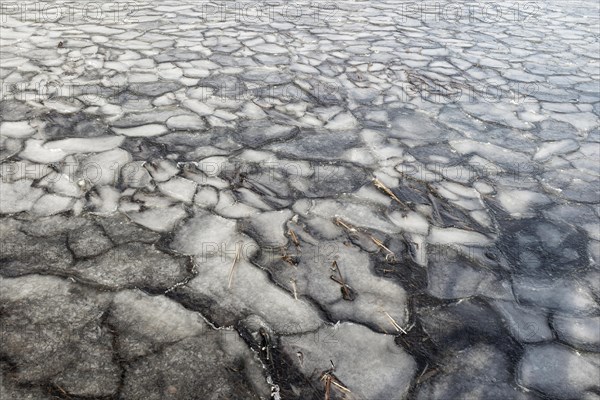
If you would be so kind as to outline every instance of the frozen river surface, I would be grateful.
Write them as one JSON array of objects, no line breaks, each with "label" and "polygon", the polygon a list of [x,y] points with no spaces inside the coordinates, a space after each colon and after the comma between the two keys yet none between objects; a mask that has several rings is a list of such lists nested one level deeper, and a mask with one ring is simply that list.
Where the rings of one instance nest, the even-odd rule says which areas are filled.
[{"label": "frozen river surface", "polygon": [[475,399],[600,399],[600,336],[599,33],[597,1],[532,1],[465,3],[378,1],[295,3],[206,3],[186,0],[125,3],[3,3],[1,39],[0,337],[1,399],[245,400],[254,399],[470,400]]}]

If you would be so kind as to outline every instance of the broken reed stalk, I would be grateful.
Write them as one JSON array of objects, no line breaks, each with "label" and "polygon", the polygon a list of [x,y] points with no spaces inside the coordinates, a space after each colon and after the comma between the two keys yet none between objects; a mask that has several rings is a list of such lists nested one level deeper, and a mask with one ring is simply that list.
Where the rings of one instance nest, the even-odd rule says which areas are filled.
[{"label": "broken reed stalk", "polygon": [[259,333],[263,340],[263,346],[261,346],[261,350],[264,351],[265,357],[268,361],[272,360],[271,355],[271,349],[272,345],[270,336],[266,329],[262,326],[259,330]]},{"label": "broken reed stalk", "polygon": [[371,235],[370,237],[373,242],[380,248],[384,250],[388,253],[386,256],[386,260],[390,261],[389,260],[388,258],[391,258],[391,260],[395,260],[396,258],[395,253],[393,252],[383,244],[383,242]]},{"label": "broken reed stalk", "polygon": [[325,400],[331,400],[331,390],[332,386],[340,391],[345,394],[351,392],[334,374],[335,367],[332,362],[332,368],[326,371],[321,374],[320,380],[325,382]]},{"label": "broken reed stalk", "polygon": [[57,385],[55,386],[61,393],[62,394],[68,398],[70,398],[70,396],[68,394],[61,386]]},{"label": "broken reed stalk", "polygon": [[352,293],[347,284],[346,284],[340,269],[335,259],[332,263],[332,265],[331,269],[338,272],[339,279],[332,275],[331,274],[330,279],[334,280],[336,282],[341,285],[342,295],[344,299],[344,300],[353,301],[354,297]]},{"label": "broken reed stalk", "polygon": [[290,228],[288,231],[289,236],[290,236],[292,241],[296,247],[300,247],[300,243],[294,231]]},{"label": "broken reed stalk", "polygon": [[284,261],[295,268],[298,265],[299,261],[299,259],[298,255],[291,254],[287,252],[289,245],[287,244],[284,246],[280,247],[281,253],[282,253],[281,258]]},{"label": "broken reed stalk", "polygon": [[325,400],[330,400],[330,394],[331,382],[331,378],[328,373],[327,375],[324,375],[325,379]]},{"label": "broken reed stalk", "polygon": [[240,255],[241,250],[241,246],[238,246],[234,259],[231,266],[228,278],[228,289],[230,289],[232,284],[235,268]]},{"label": "broken reed stalk", "polygon": [[348,393],[352,393],[351,392],[347,387],[343,386],[340,382],[335,376],[331,375],[331,383],[338,388],[344,392]]},{"label": "broken reed stalk", "polygon": [[281,258],[287,263],[293,266],[296,266],[297,264],[297,263],[293,256],[289,254],[284,250],[283,249],[283,254]]},{"label": "broken reed stalk", "polygon": [[400,205],[404,206],[404,203],[393,193],[391,189],[390,189],[378,179],[374,177],[373,182],[376,188],[377,188],[385,193],[395,201],[399,203]]},{"label": "broken reed stalk", "polygon": [[438,369],[434,367],[430,369],[429,368],[429,364],[427,364],[424,369],[420,376],[419,376],[417,380],[417,384],[419,384],[425,381],[438,373],[439,371]]},{"label": "broken reed stalk", "polygon": [[399,332],[401,332],[406,335],[407,333],[391,316],[387,311],[383,311],[384,313],[390,321],[393,327]]},{"label": "broken reed stalk", "polygon": [[341,226],[350,232],[357,232],[357,229],[353,227],[349,224],[343,221],[341,218],[337,217],[334,219],[334,223],[340,226]]}]

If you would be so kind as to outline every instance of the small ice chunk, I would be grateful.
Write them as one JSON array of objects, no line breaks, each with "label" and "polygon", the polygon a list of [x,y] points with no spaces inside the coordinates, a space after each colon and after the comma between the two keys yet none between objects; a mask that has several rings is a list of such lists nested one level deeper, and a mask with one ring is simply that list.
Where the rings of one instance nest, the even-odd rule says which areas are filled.
[{"label": "small ice chunk", "polygon": [[432,226],[428,239],[429,243],[436,244],[467,244],[481,246],[490,245],[491,239],[481,233],[455,228],[443,228]]},{"label": "small ice chunk", "polygon": [[0,214],[11,214],[30,210],[36,202],[43,194],[43,190],[32,186],[32,181],[23,179],[12,183],[2,182],[0,184]]},{"label": "small ice chunk", "polygon": [[515,296],[520,303],[539,307],[543,307],[549,310],[556,310],[570,314],[583,316],[592,315],[598,312],[599,307],[594,298],[593,294],[587,286],[576,281],[565,279],[546,279],[522,278],[521,277],[513,279],[513,288]]},{"label": "small ice chunk", "polygon": [[106,185],[113,185],[118,181],[121,169],[131,161],[131,155],[123,149],[118,148],[112,150],[92,155],[83,160],[79,166],[78,173],[81,177],[92,184],[97,186]]},{"label": "small ice chunk", "polygon": [[426,218],[422,215],[416,212],[403,213],[396,211],[389,215],[390,220],[396,225],[403,231],[424,235],[428,235],[429,224]]},{"label": "small ice chunk", "polygon": [[24,138],[32,135],[35,133],[35,129],[26,121],[5,121],[0,124],[0,134],[3,136],[15,138]]},{"label": "small ice chunk", "polygon": [[488,228],[493,228],[492,221],[489,214],[485,211],[481,210],[474,210],[469,213],[472,218],[478,223],[482,226]]},{"label": "small ice chunk", "polygon": [[359,149],[350,149],[346,151],[342,158],[351,163],[358,164],[365,166],[369,166],[375,164],[375,159],[371,152],[364,148]]},{"label": "small ice chunk", "polygon": [[163,182],[168,180],[179,173],[179,169],[177,165],[173,162],[169,160],[160,160],[156,162],[145,163],[144,166],[149,172],[153,180],[159,182]]},{"label": "small ice chunk", "polygon": [[283,54],[288,52],[288,50],[284,47],[274,44],[270,43],[266,43],[264,44],[260,44],[252,47],[252,50],[256,51],[256,52],[272,54]]},{"label": "small ice chunk", "polygon": [[243,107],[240,113],[240,114],[249,119],[254,120],[265,118],[267,115],[260,106],[259,106],[252,102],[247,102]]},{"label": "small ice chunk", "polygon": [[341,113],[336,116],[326,124],[325,128],[332,130],[349,130],[358,127],[358,121],[351,113],[347,112],[348,113]]},{"label": "small ice chunk", "polygon": [[176,103],[175,97],[172,93],[168,93],[164,95],[159,97],[158,97],[154,100],[153,100],[152,104],[157,107],[166,106],[172,105]]},{"label": "small ice chunk", "polygon": [[561,340],[577,348],[596,352],[600,351],[600,317],[575,317],[558,314],[554,316],[552,324],[558,335]]},{"label": "small ice chunk", "polygon": [[470,163],[478,170],[483,166],[486,171],[501,171],[501,169],[493,164],[494,163],[511,168],[515,168],[521,165],[530,165],[531,161],[529,156],[523,153],[515,151],[490,143],[484,143],[473,140],[468,140],[452,140],[448,143],[459,153],[465,155],[474,153],[481,157]]},{"label": "small ice chunk", "polygon": [[214,187],[208,186],[200,186],[194,198],[194,203],[203,208],[212,208],[217,204],[218,200],[218,191]]},{"label": "small ice chunk", "polygon": [[243,239],[237,232],[237,223],[233,220],[210,214],[201,214],[189,220],[176,232],[172,244],[172,248],[182,254],[194,255],[202,257],[216,256],[216,254],[207,254],[208,249],[215,249],[215,251],[219,251],[224,248],[235,247],[235,241],[249,241]]},{"label": "small ice chunk", "polygon": [[48,100],[44,101],[44,106],[50,109],[55,110],[61,113],[68,114],[74,113],[80,110],[83,104],[78,100],[74,98],[64,98],[62,99]]},{"label": "small ice chunk", "polygon": [[219,193],[219,199],[217,204],[214,209],[216,213],[227,218],[246,218],[258,213],[260,211],[249,205],[239,202],[238,200],[230,190],[224,190]]},{"label": "small ice chunk", "polygon": [[161,192],[175,199],[179,200],[183,202],[190,203],[192,200],[196,191],[197,183],[193,181],[183,178],[176,176],[169,180],[158,184],[158,187]]},{"label": "small ice chunk", "polygon": [[132,199],[146,208],[164,208],[173,205],[174,201],[170,198],[166,197],[159,193],[153,193],[142,191],[138,191],[133,195]]},{"label": "small ice chunk", "polygon": [[118,203],[120,198],[120,192],[115,188],[111,186],[102,186],[96,187],[92,194],[93,195],[88,196],[89,200],[89,204],[88,207],[91,207],[94,213],[103,214],[110,214],[116,211],[118,207]]},{"label": "small ice chunk", "polygon": [[449,136],[450,132],[444,132],[434,121],[431,117],[424,113],[410,110],[404,110],[398,113],[392,124],[393,128],[390,133],[395,137],[412,140],[421,141],[437,142],[441,135],[445,134]]},{"label": "small ice chunk", "polygon": [[463,102],[462,106],[465,112],[483,121],[500,124],[505,126],[523,130],[528,130],[532,128],[533,124],[520,120],[515,112],[516,108],[514,104],[495,102],[494,107],[490,107],[489,103],[484,101],[478,102]]},{"label": "small ice chunk", "polygon": [[200,130],[204,129],[206,124],[200,117],[193,115],[180,115],[169,118],[166,122],[166,124],[169,129],[180,130]]},{"label": "small ice chunk", "polygon": [[48,187],[51,192],[61,195],[71,197],[79,197],[83,194],[82,187],[77,184],[73,177],[66,174],[55,173],[54,171],[47,175],[39,182],[38,186],[43,187]]},{"label": "small ice chunk", "polygon": [[593,113],[589,112],[583,112],[581,113],[554,113],[553,118],[559,121],[567,122],[574,126],[581,131],[586,131],[591,130],[598,127],[599,123],[598,120],[598,116]]},{"label": "small ice chunk", "polygon": [[51,163],[59,161],[66,157],[68,154],[60,149],[49,149],[43,146],[44,140],[29,139],[25,143],[25,147],[19,154],[20,157],[34,162],[43,163]]},{"label": "small ice chunk", "polygon": [[[146,83],[150,83],[157,82],[158,80],[158,76],[154,73],[132,73],[128,75],[128,79],[129,83],[141,84]],[[170,89],[166,90],[170,92]],[[161,92],[160,90],[159,93]]]},{"label": "small ice chunk", "polygon": [[132,137],[149,137],[158,136],[164,134],[169,130],[163,125],[159,124],[148,124],[140,126],[128,128],[119,128],[113,127],[112,130],[121,135]]},{"label": "small ice chunk", "polygon": [[243,203],[259,209],[265,211],[270,211],[274,208],[266,202],[264,197],[257,193],[253,191],[246,188],[241,188],[237,190],[237,197],[239,201]]},{"label": "small ice chunk", "polygon": [[16,154],[20,151],[22,146],[22,142],[20,139],[10,138],[0,136],[0,161],[3,161],[12,156]]},{"label": "small ice chunk", "polygon": [[582,399],[587,392],[600,390],[600,370],[597,364],[592,361],[589,356],[581,354],[563,345],[554,343],[540,345],[526,347],[525,353],[517,368],[517,380],[519,384],[529,389],[536,390],[556,399]]},{"label": "small ice chunk", "polygon": [[32,212],[40,216],[48,216],[60,213],[69,210],[73,204],[74,199],[70,197],[64,197],[59,195],[53,194],[46,194],[39,198],[33,207]]},{"label": "small ice chunk", "polygon": [[47,142],[42,146],[45,148],[51,150],[60,150],[66,154],[85,153],[97,153],[111,150],[121,145],[125,138],[117,136],[102,136],[104,137],[82,138],[71,138]]},{"label": "small ice chunk", "polygon": [[547,142],[543,143],[539,148],[537,152],[534,156],[534,160],[541,161],[546,161],[552,156],[556,154],[565,154],[576,150],[579,148],[579,144],[574,140],[570,139],[560,140],[561,141]]},{"label": "small ice chunk", "polygon": [[128,213],[128,216],[135,222],[149,229],[159,232],[167,232],[172,231],[179,222],[188,215],[182,206],[172,206],[172,207],[149,209],[144,211]]},{"label": "small ice chunk", "polygon": [[123,184],[127,187],[138,188],[144,188],[150,186],[152,179],[148,171],[144,166],[145,162],[143,161],[136,161],[128,163],[121,168],[121,180]]},{"label": "small ice chunk", "polygon": [[304,73],[309,74],[319,74],[319,70],[309,65],[299,63],[295,63],[291,65],[290,70],[292,71]]},{"label": "small ice chunk", "polygon": [[158,70],[158,74],[160,78],[167,80],[172,80],[176,79],[181,78],[183,74],[182,70],[171,63],[167,63],[159,65]]},{"label": "small ice chunk", "polygon": [[248,220],[251,232],[250,235],[251,237],[253,232],[256,236],[255,238],[260,245],[271,247],[278,247],[283,246],[289,241],[285,234],[284,223],[292,218],[293,212],[290,210],[282,210],[280,211],[274,211],[266,212],[252,216]]},{"label": "small ice chunk", "polygon": [[479,267],[469,262],[465,257],[458,255],[458,253],[452,254],[456,251],[446,246],[435,246],[435,254],[429,249],[430,254],[428,255],[429,263],[427,274],[428,278],[428,285],[427,290],[433,296],[443,299],[455,299],[472,297],[478,295],[493,298],[510,298],[512,295],[510,288],[510,284],[504,281],[487,269]]},{"label": "small ice chunk", "polygon": [[494,188],[489,184],[483,181],[478,181],[473,184],[473,185],[476,190],[480,193],[486,195],[486,194],[490,194],[494,192]]},{"label": "small ice chunk", "polygon": [[528,216],[536,211],[531,208],[539,205],[548,204],[550,201],[548,197],[544,194],[528,190],[501,190],[497,196],[497,198],[503,208],[514,217],[520,218]]},{"label": "small ice chunk", "polygon": [[187,108],[194,112],[200,116],[211,116],[214,112],[214,108],[200,101],[191,99],[189,100],[182,101],[182,105]]},{"label": "small ice chunk", "polygon": [[553,335],[548,323],[547,312],[533,307],[522,306],[512,301],[495,301],[490,304],[498,311],[511,334],[515,339],[521,343],[532,343],[545,341],[549,341],[553,339]]},{"label": "small ice chunk", "polygon": [[0,104],[0,113],[4,121],[21,121],[28,120],[32,115],[32,106],[27,103],[15,100],[3,100]]}]

